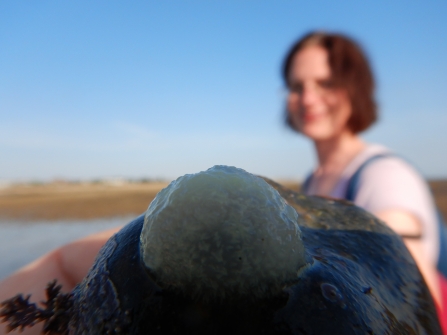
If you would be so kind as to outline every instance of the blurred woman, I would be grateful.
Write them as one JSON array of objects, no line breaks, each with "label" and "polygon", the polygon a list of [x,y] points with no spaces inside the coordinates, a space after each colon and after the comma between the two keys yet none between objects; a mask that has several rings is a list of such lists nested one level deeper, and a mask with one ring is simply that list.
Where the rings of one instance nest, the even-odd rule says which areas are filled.
[{"label": "blurred woman", "polygon": [[373,157],[377,158],[364,167],[356,182],[355,193],[349,198],[357,205],[371,212],[387,223],[395,232],[402,236],[426,280],[434,298],[438,305],[442,305],[438,278],[436,267],[439,249],[437,219],[433,200],[427,184],[411,166],[382,146],[366,143],[359,137],[359,133],[369,128],[377,119],[376,105],[374,99],[374,78],[365,54],[354,41],[344,35],[314,32],[303,37],[293,45],[285,58],[283,66],[283,79],[288,91],[286,105],[286,122],[292,129],[313,141],[317,158],[316,167],[305,182],[303,191],[307,194],[346,199],[351,178],[362,165]]}]

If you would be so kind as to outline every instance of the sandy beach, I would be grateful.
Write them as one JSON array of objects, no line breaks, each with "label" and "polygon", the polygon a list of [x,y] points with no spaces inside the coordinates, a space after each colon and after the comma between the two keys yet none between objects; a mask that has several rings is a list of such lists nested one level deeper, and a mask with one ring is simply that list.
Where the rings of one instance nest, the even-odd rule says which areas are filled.
[{"label": "sandy beach", "polygon": [[[76,183],[54,182],[45,184],[29,184],[13,185],[0,189],[0,220],[18,221],[22,222],[68,220],[86,220],[115,217],[130,217],[143,213],[158,192],[169,184],[166,182],[130,183]],[[447,180],[432,180],[430,184],[437,204],[446,219],[447,217]],[[299,187],[299,183],[279,181],[288,187],[297,190]]]},{"label": "sandy beach", "polygon": [[0,190],[0,220],[37,221],[45,220],[50,221],[69,219],[75,219],[86,220],[100,218],[138,215],[145,211],[149,204],[160,190],[169,184],[165,182],[109,184],[105,183],[64,183],[59,182],[37,185],[13,185]]}]

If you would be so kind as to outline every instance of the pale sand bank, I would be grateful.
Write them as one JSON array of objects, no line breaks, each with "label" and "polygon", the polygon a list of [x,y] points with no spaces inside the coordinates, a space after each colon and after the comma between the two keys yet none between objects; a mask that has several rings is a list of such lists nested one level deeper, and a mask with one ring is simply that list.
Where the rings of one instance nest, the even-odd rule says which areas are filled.
[{"label": "pale sand bank", "polygon": [[82,220],[109,217],[132,216],[144,212],[157,193],[169,183],[149,183],[116,185],[104,184],[64,184],[58,183],[39,185],[18,185],[0,189],[0,220],[33,221],[40,221],[44,220],[51,221],[66,219],[78,219]]},{"label": "pale sand bank", "polygon": [[[163,188],[167,186],[169,182],[153,182],[147,183],[99,184],[85,184],[55,183],[40,185],[16,185],[0,188],[0,220],[13,220],[18,222],[35,221],[80,220],[87,220],[111,217],[135,216],[144,212],[157,193]],[[430,181],[436,203],[447,220],[447,180]],[[295,190],[299,190],[299,183],[291,181],[278,181],[284,185]]]}]

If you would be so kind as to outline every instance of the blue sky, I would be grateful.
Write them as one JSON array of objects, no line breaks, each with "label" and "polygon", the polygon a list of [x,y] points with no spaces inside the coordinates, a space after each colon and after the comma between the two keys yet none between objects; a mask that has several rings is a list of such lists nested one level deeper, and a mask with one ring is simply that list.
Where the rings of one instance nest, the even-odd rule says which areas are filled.
[{"label": "blue sky", "polygon": [[427,178],[447,177],[447,1],[326,1],[258,0],[82,1],[0,1],[0,181],[50,180],[54,178],[87,179],[116,177],[135,178],[175,178],[186,173],[194,173],[218,164],[232,165],[273,178],[300,179],[314,166],[315,159],[311,142],[285,128],[282,123],[283,87],[280,76],[280,65],[284,54],[293,41],[310,30],[319,29],[346,33],[360,42],[369,56],[377,79],[377,98],[381,113],[380,122],[363,136],[368,141],[387,145],[412,162]]}]

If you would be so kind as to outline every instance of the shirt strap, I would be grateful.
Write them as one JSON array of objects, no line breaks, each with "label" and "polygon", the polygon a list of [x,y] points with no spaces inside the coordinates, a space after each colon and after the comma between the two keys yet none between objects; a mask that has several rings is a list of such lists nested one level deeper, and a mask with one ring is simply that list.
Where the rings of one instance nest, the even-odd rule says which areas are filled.
[{"label": "shirt strap", "polygon": [[345,196],[344,198],[349,201],[354,202],[358,189],[358,184],[360,177],[361,174],[365,168],[375,161],[384,158],[393,157],[397,156],[395,154],[391,153],[382,153],[369,157],[365,162],[364,161],[347,182],[347,186]]},{"label": "shirt strap", "polygon": [[306,194],[307,194],[308,188],[309,190],[310,183],[312,179],[313,173],[310,173],[305,179],[301,186],[300,192]]}]

